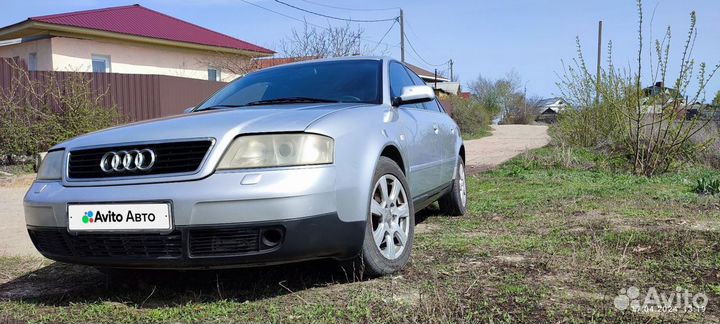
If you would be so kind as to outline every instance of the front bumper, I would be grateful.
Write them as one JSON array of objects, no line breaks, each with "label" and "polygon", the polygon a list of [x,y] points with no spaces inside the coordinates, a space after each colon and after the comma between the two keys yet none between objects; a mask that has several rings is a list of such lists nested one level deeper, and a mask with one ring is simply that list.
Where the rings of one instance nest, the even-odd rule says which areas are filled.
[{"label": "front bumper", "polygon": [[[24,199],[26,222],[33,242],[43,255],[59,261],[99,266],[147,268],[197,268],[271,264],[327,257],[342,259],[357,254],[362,244],[365,222],[342,219],[338,214],[334,165],[323,166],[229,172],[217,172],[203,179],[192,181],[126,185],[107,185],[113,182],[99,182],[90,186],[64,186],[59,182],[37,182],[32,185]],[[130,233],[91,233],[72,234],[67,231],[68,222],[67,207],[68,203],[126,203],[148,201],[171,201],[173,232],[164,234]],[[262,232],[268,229],[281,230],[282,238],[281,243],[270,248],[262,243]],[[193,238],[199,237],[202,232],[206,241],[193,245]],[[197,253],[198,246],[212,250],[206,253]]]},{"label": "front bumper", "polygon": [[[362,244],[365,222],[341,222],[335,213],[287,221],[244,224],[228,224],[208,226],[179,226],[170,234],[69,234],[65,228],[28,226],[28,230],[34,244],[45,257],[62,262],[114,268],[177,269],[226,268],[275,264],[324,258],[347,259],[358,254]],[[277,245],[270,246],[262,239],[265,230],[279,230],[282,234]]]}]

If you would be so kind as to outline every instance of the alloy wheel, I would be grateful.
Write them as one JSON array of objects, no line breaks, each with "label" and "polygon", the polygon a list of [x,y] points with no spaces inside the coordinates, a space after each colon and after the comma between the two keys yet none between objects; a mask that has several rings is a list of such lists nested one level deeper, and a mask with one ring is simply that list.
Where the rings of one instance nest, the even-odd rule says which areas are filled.
[{"label": "alloy wheel", "polygon": [[459,188],[460,197],[462,205],[462,206],[466,206],[467,197],[466,180],[465,176],[464,165],[463,163],[459,163],[458,166]]},{"label": "alloy wheel", "polygon": [[370,209],[371,213],[372,233],[374,240],[376,246],[384,257],[390,260],[396,259],[402,255],[408,242],[408,238],[410,229],[410,213],[409,204],[405,190],[400,180],[391,174],[387,174],[380,177],[374,186]]}]

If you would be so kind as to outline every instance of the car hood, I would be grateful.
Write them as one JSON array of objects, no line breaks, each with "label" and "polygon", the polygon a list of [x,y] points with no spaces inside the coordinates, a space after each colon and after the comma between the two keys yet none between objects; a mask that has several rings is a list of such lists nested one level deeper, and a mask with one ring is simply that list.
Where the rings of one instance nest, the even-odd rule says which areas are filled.
[{"label": "car hood", "polygon": [[233,137],[239,134],[278,132],[298,132],[303,131],[315,121],[327,115],[344,110],[369,105],[361,104],[332,103],[334,104],[293,104],[220,109],[185,114],[133,123],[106,129],[80,136],[55,146],[54,148],[64,147],[69,149],[88,146],[97,146],[136,142],[150,142],[168,140],[196,138],[214,138],[220,141],[227,137]]}]

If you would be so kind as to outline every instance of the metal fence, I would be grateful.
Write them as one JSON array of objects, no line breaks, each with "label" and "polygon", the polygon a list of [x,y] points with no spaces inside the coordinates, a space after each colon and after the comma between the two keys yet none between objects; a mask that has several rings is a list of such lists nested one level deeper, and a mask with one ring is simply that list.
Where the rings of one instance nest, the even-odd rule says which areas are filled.
[{"label": "metal fence", "polygon": [[[92,90],[97,93],[106,93],[102,102],[107,107],[116,106],[122,114],[126,116],[129,121],[137,121],[183,113],[184,109],[198,104],[225,85],[226,83],[203,80],[160,75],[123,74],[117,73],[97,73],[46,71],[30,71],[28,74],[30,79],[41,83],[53,80],[62,85],[63,81],[78,73],[91,81]],[[23,60],[14,59],[0,59],[0,91],[8,89],[13,81],[13,74],[15,69],[19,68],[27,70],[27,66]]]}]

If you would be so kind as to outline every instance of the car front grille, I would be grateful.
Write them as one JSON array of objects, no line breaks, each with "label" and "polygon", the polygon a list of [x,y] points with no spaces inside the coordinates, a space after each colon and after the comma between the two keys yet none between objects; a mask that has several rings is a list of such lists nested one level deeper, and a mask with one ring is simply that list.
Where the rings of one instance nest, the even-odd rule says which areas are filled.
[{"label": "car front grille", "polygon": [[153,234],[81,234],[74,236],[62,230],[29,230],[30,237],[39,251],[53,255],[87,257],[125,257],[148,258],[177,258],[182,256],[182,238],[181,233],[177,231],[167,235]]},{"label": "car front grille", "polygon": [[[180,142],[113,146],[98,148],[71,151],[69,156],[68,169],[68,177],[72,179],[84,179],[107,178],[134,176],[167,174],[192,172],[197,171],[212,145],[212,140],[197,140]],[[129,171],[125,170],[119,171],[106,172],[101,169],[101,159],[107,152],[114,152],[140,150],[149,149],[155,152],[156,160],[152,167],[144,171],[139,170]]]}]

